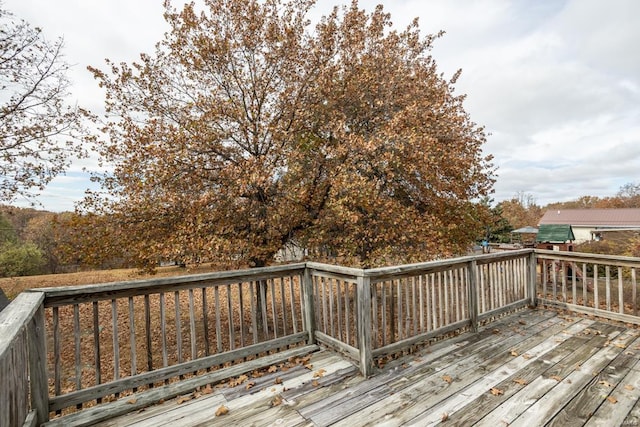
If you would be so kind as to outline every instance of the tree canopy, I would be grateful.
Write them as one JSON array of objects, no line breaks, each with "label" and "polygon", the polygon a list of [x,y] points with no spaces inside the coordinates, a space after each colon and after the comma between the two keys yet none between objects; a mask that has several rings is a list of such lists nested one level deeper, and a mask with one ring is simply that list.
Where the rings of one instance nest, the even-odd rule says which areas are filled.
[{"label": "tree canopy", "polygon": [[65,104],[69,86],[66,74],[69,67],[64,61],[62,53],[63,43],[61,39],[51,43],[44,37],[41,30],[17,19],[0,5],[0,202],[10,202],[20,196],[30,199],[57,175],[65,171],[73,157],[86,155],[80,139],[88,136],[83,127],[83,120],[90,115],[84,110]]},{"label": "tree canopy", "polygon": [[439,72],[430,52],[437,35],[421,36],[417,20],[401,32],[393,28],[390,15],[380,6],[370,13],[360,9],[356,0],[350,6],[338,7],[312,27],[308,18],[315,2],[308,0],[206,0],[204,10],[198,11],[192,3],[177,11],[167,0],[164,14],[171,28],[152,54],[141,54],[140,61],[131,64],[108,62],[108,70],[89,67],[106,92],[108,139],[99,146],[103,161],[116,166],[110,174],[99,177],[104,190],[89,197],[83,207],[111,221],[113,249],[127,247],[141,265],[155,263],[159,257],[184,260],[227,259],[258,266],[268,263],[284,244],[294,241],[309,248],[320,248],[362,265],[461,253],[482,231],[487,211],[477,200],[491,192],[494,179],[491,157],[482,155],[485,130],[471,121],[463,106],[464,96],[453,94],[458,72],[447,81]]}]

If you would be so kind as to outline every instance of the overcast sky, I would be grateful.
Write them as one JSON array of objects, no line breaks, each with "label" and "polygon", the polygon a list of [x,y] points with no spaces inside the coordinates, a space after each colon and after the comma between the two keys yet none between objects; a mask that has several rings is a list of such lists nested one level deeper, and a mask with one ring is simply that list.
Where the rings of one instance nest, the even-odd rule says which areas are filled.
[{"label": "overcast sky", "polygon": [[[433,56],[447,79],[459,68],[464,71],[456,86],[457,94],[468,94],[464,106],[474,122],[484,126],[490,134],[484,151],[494,155],[498,178],[493,197],[496,202],[511,198],[518,192],[530,193],[539,205],[575,199],[583,195],[612,196],[627,182],[640,183],[640,24],[640,0],[522,0],[516,1],[484,0],[359,1],[360,7],[371,11],[377,3],[383,3],[397,28],[403,28],[417,15],[423,33],[447,32],[444,37],[436,41]],[[4,8],[42,29],[48,38],[64,37],[66,61],[74,66],[70,77],[74,84],[71,100],[97,113],[103,112],[103,94],[85,67],[89,65],[104,68],[104,58],[132,63],[143,52],[151,53],[167,28],[162,16],[162,0],[3,0]],[[55,211],[70,210],[91,184],[81,168],[97,168],[95,158],[74,163],[67,175],[56,179],[38,199],[46,209]],[[320,17],[339,1],[320,0],[315,13]],[[174,0],[173,5],[182,5],[182,0]]]}]

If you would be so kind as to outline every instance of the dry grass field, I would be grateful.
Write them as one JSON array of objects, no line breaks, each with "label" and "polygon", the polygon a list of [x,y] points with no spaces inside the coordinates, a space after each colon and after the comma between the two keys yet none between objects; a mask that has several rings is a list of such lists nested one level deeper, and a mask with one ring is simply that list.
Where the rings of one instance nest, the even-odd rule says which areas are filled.
[{"label": "dry grass field", "polygon": [[104,270],[84,271],[73,273],[30,276],[6,278],[0,278],[0,287],[5,293],[9,299],[12,299],[24,290],[33,288],[71,286],[134,280],[152,278],[204,273],[214,271],[214,269],[208,265],[200,265],[202,266],[183,268],[175,266],[158,268],[156,274],[144,274],[136,269],[122,269]]}]

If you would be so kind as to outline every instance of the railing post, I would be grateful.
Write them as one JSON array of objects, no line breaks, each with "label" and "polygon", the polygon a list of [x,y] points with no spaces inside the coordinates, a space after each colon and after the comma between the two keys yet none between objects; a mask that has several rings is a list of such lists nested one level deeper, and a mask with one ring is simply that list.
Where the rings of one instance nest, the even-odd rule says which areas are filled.
[{"label": "railing post", "polygon": [[468,269],[468,308],[470,320],[470,325],[473,332],[478,332],[478,291],[477,268],[477,262],[475,259],[469,262]]},{"label": "railing post", "polygon": [[358,323],[358,342],[360,357],[360,371],[364,377],[370,376],[373,372],[372,339],[371,332],[372,334],[371,289],[370,277],[360,276],[357,279],[357,301]]},{"label": "railing post", "polygon": [[31,408],[37,411],[37,426],[49,420],[48,401],[48,381],[46,359],[46,344],[45,327],[44,304],[42,302],[27,325],[27,334],[29,346],[28,350],[29,356],[29,370],[30,384]]},{"label": "railing post", "polygon": [[316,342],[315,337],[315,332],[316,328],[315,323],[315,306],[314,302],[315,296],[313,290],[313,285],[310,268],[306,267],[305,268],[302,279],[302,286],[304,310],[304,326],[309,335],[308,340],[308,344],[313,344]]},{"label": "railing post", "polygon": [[530,304],[531,307],[536,307],[537,305],[536,281],[537,277],[537,257],[535,251],[536,250],[532,250],[529,256],[528,285]]}]

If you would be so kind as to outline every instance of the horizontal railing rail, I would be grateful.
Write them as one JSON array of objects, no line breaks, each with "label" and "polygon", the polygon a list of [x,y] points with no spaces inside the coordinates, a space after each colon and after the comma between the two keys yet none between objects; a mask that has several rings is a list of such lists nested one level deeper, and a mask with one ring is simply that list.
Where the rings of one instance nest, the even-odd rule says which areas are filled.
[{"label": "horizontal railing rail", "polygon": [[546,304],[640,325],[637,306],[638,258],[525,249],[373,269],[360,269],[310,262],[200,275],[70,287],[36,289],[20,294],[0,315],[0,425],[22,425],[25,419],[34,426],[48,420],[50,413],[65,414],[109,401],[125,399],[130,394],[176,383],[197,384],[200,377],[218,379],[228,367],[303,349],[310,344],[320,343],[345,354],[358,363],[363,376],[372,375],[376,360],[448,334],[477,329],[479,325],[527,305]]}]

